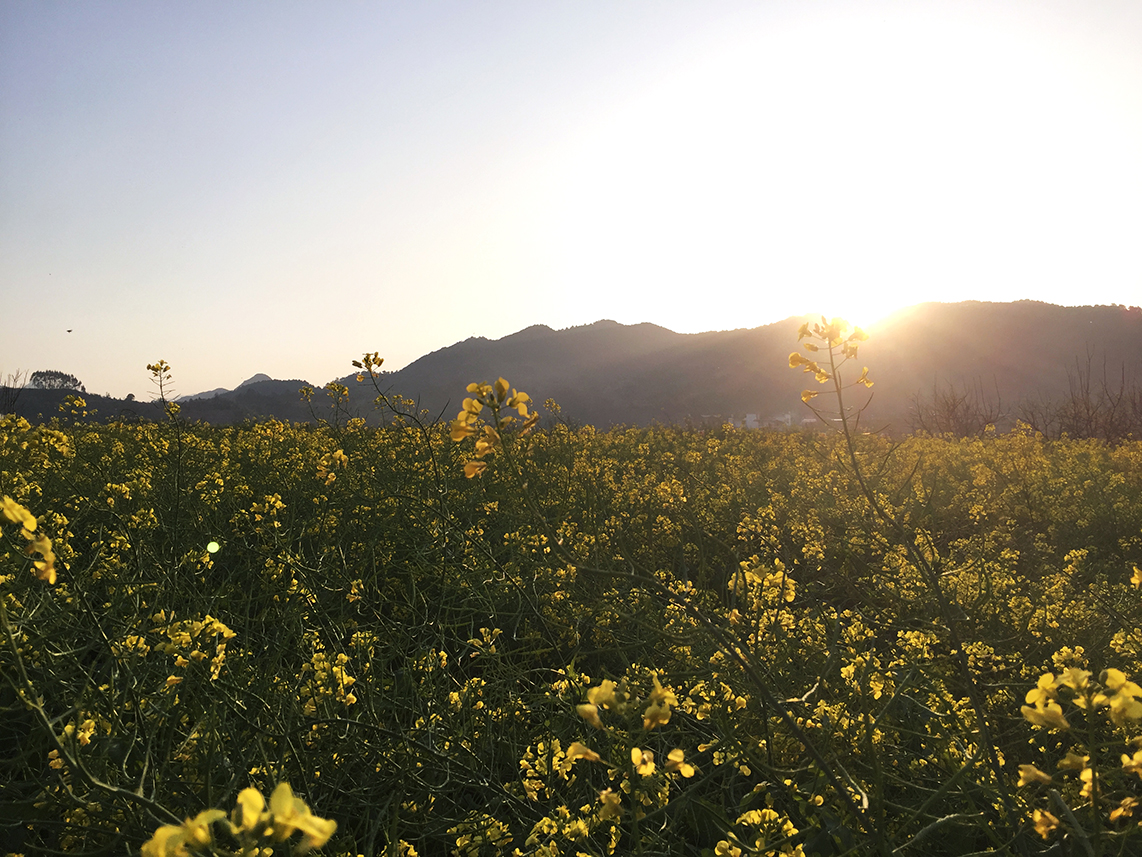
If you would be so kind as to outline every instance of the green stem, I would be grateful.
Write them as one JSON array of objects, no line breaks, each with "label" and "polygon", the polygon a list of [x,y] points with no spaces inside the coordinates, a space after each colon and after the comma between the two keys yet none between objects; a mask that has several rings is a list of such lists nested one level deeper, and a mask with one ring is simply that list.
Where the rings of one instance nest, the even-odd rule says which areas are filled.
[{"label": "green stem", "polygon": [[956,626],[957,621],[940,583],[938,572],[920,551],[902,523],[884,507],[870,487],[859,462],[844,400],[843,389],[834,343],[828,342],[828,349],[830,371],[838,404],[845,447],[859,488],[875,515],[893,530],[899,544],[903,545],[913,565],[921,572],[927,586],[936,600],[940,614],[947,628],[954,658],[967,690],[992,775],[1003,802],[1007,819],[1015,818],[1015,807],[1002,770],[989,721],[988,708],[971,673],[968,657]]}]

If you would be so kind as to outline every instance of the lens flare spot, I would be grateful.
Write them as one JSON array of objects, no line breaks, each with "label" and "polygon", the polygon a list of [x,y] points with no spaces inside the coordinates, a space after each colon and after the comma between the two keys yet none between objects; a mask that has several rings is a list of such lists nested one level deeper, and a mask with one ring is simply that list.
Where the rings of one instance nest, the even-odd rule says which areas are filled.
[{"label": "lens flare spot", "polygon": [[220,549],[220,544],[216,541],[210,541],[206,548],[207,551],[212,554],[217,553]]}]

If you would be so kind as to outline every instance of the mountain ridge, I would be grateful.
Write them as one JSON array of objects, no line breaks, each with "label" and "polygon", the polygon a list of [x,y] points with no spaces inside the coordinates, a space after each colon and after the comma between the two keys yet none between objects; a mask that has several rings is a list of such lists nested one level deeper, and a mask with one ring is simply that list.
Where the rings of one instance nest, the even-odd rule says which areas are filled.
[{"label": "mountain ridge", "polygon": [[[504,377],[539,403],[552,398],[572,422],[597,426],[737,422],[797,424],[810,414],[800,401],[801,390],[817,386],[812,378],[788,368],[789,353],[798,348],[796,329],[804,322],[821,316],[796,316],[756,327],[682,334],[649,322],[627,325],[608,319],[562,329],[536,324],[496,339],[472,337],[428,353],[399,370],[382,373],[377,379],[383,391],[412,399],[433,418],[450,419],[459,408],[468,383]],[[1027,300],[1015,302],[931,302],[905,307],[869,327],[870,339],[861,346],[856,374],[866,364],[875,383],[866,415],[871,423],[907,430],[918,399],[940,390],[958,390],[991,399],[1011,419],[1017,403],[1064,398],[1076,380],[1119,382],[1142,385],[1142,309],[1123,305],[1068,307]],[[297,394],[305,380],[277,380],[259,373],[232,390],[220,389],[178,400],[185,418],[223,424],[268,417],[297,421],[312,421],[315,412]],[[26,416],[52,415],[66,391],[20,391],[16,411]],[[370,382],[357,383],[355,373],[336,380],[350,389],[349,411],[370,417],[376,393]],[[102,415],[131,414],[145,419],[152,410],[134,402],[100,398]],[[316,416],[324,414],[325,396],[314,397]]]},{"label": "mountain ridge", "polygon": [[237,387],[232,389],[221,387],[206,391],[176,397],[175,401],[180,402],[184,402],[197,399],[212,398],[223,394],[230,393],[238,389],[262,382],[275,380],[268,375],[263,373],[258,373],[253,376],[240,383]]},{"label": "mountain ridge", "polygon": [[[797,348],[796,328],[821,316],[796,316],[757,327],[683,334],[652,324],[624,325],[607,320],[556,331],[539,324],[495,340],[471,339],[437,350],[384,377],[384,389],[414,398],[434,416],[459,407],[467,383],[503,377],[538,401],[553,398],[570,418],[602,427],[617,424],[679,423],[756,414],[762,420],[780,413],[801,413],[800,391],[815,384],[803,374],[787,369],[789,353]],[[1025,398],[1064,396],[1069,379],[1087,358],[1097,370],[1103,362],[1116,372],[1121,366],[1130,378],[1142,379],[1142,308],[1119,306],[1064,307],[1028,299],[1020,302],[928,302],[907,307],[868,327],[871,339],[862,346],[859,357],[877,383],[869,410],[869,418],[904,425],[914,398],[944,385],[977,387],[1010,404]],[[363,404],[371,391],[358,393],[353,375],[343,381],[353,390],[354,402]]]}]

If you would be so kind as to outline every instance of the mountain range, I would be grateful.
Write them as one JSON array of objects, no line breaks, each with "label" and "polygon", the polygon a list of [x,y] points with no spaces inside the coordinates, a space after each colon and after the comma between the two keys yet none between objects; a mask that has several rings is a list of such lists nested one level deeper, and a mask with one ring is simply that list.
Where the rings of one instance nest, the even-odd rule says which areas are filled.
[{"label": "mountain range", "polygon": [[[621,325],[611,320],[557,331],[537,325],[497,340],[471,338],[422,357],[405,368],[382,377],[382,388],[416,398],[432,415],[455,416],[469,382],[504,378],[538,402],[552,397],[570,420],[605,427],[616,424],[744,422],[749,414],[759,423],[797,423],[812,416],[799,397],[805,388],[820,388],[811,377],[788,368],[789,353],[798,348],[797,329],[804,322],[821,317],[797,317],[756,328],[683,335],[652,324]],[[1064,307],[1033,301],[1010,302],[926,303],[903,309],[869,328],[870,339],[861,345],[855,375],[866,365],[875,383],[865,418],[905,429],[916,401],[940,390],[974,391],[1001,407],[1065,397],[1077,376],[1089,369],[1099,379],[1105,367],[1112,382],[1124,371],[1129,381],[1142,381],[1142,308],[1120,306]],[[341,381],[354,390],[354,403],[363,405],[368,397],[351,376]]]},{"label": "mountain range", "polygon": [[[194,394],[178,396],[174,399],[180,403],[192,400],[213,398],[221,394],[232,392],[229,388],[215,388],[215,389]],[[270,376],[263,373],[258,373],[240,384],[237,389],[258,383],[273,380]]]},{"label": "mountain range", "polygon": [[[711,424],[731,420],[747,425],[797,425],[813,416],[801,402],[801,390],[819,387],[810,375],[788,369],[788,354],[798,348],[797,328],[819,317],[796,317],[754,328],[683,335],[650,323],[625,325],[606,320],[558,331],[539,324],[496,340],[474,337],[426,355],[398,371],[378,375],[381,390],[413,399],[433,417],[451,419],[459,409],[468,383],[503,377],[538,403],[554,398],[569,421],[603,428],[618,424]],[[1142,382],[1142,308],[1121,306],[1064,307],[1033,301],[998,303],[972,301],[957,303],[924,303],[904,309],[869,327],[852,378],[866,365],[875,386],[854,401],[866,405],[865,423],[905,430],[915,425],[918,406],[945,391],[989,402],[995,414],[1011,420],[1019,404],[1059,401],[1083,383],[1138,387]],[[297,394],[304,380],[278,381],[259,374],[233,390],[215,390],[179,399],[183,416],[217,424],[271,416],[285,420],[311,420],[309,408]],[[23,390],[14,410],[30,417],[56,412],[42,394],[62,398],[60,391]],[[351,375],[338,380],[350,389],[350,410],[369,416],[376,391]],[[104,416],[128,412],[147,417],[147,404],[85,396]],[[319,418],[326,405],[320,391],[313,400]]]}]

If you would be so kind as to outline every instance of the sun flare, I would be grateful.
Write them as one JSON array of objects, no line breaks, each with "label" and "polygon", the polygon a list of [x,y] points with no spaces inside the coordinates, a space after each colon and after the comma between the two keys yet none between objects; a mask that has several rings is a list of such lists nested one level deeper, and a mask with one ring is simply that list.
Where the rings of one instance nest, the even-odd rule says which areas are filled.
[{"label": "sun flare", "polygon": [[886,24],[856,12],[822,19],[806,14],[780,27],[742,33],[621,103],[567,145],[560,155],[563,179],[553,207],[550,251],[565,287],[636,321],[653,299],[655,321],[681,331],[724,329],[818,308],[866,327],[905,306],[932,300],[1017,300],[1048,288],[1070,293],[1080,281],[1121,281],[1129,274],[1098,249],[1114,237],[1093,234],[1083,212],[1122,210],[1121,177],[1083,153],[1098,149],[1121,155],[1112,113],[1097,110],[1080,88],[1086,69],[1061,69],[1047,60],[1049,38],[1018,29],[983,32],[947,9],[939,13],[915,10]]},{"label": "sun flare", "polygon": [[879,295],[873,292],[866,298],[848,298],[842,295],[837,299],[828,300],[817,310],[809,310],[813,312],[819,312],[829,318],[840,317],[852,325],[866,330],[899,310],[919,301],[909,299],[906,294],[887,292]]}]

